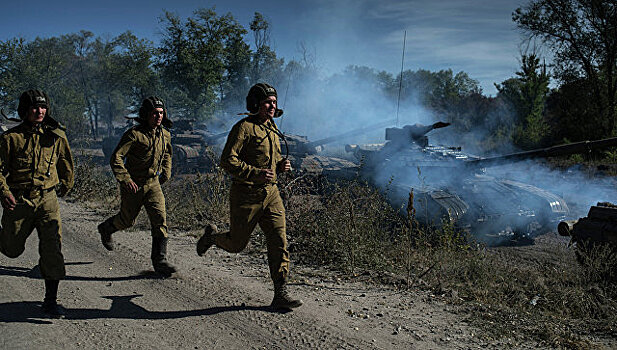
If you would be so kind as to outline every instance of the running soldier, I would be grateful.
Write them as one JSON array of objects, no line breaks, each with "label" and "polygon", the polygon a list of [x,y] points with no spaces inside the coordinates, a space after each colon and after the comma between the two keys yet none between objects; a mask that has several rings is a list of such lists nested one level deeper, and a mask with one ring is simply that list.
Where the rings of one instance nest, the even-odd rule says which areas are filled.
[{"label": "running soldier", "polygon": [[282,114],[282,110],[277,108],[277,92],[272,86],[262,83],[252,86],[246,99],[249,116],[236,123],[228,136],[221,158],[220,166],[232,176],[232,183],[230,191],[230,232],[217,234],[215,225],[207,225],[204,234],[197,243],[197,254],[201,256],[214,244],[228,252],[238,253],[245,248],[255,227],[259,224],[266,238],[268,262],[271,278],[274,284],[274,297],[271,305],[275,308],[289,309],[301,306],[303,302],[291,298],[288,294],[286,284],[289,271],[289,253],[287,247],[285,209],[277,185],[277,172],[285,172],[291,169],[290,161],[282,158],[280,150],[279,132],[273,120]]},{"label": "running soldier", "polygon": [[35,228],[39,236],[40,271],[45,283],[45,295],[42,308],[45,313],[52,317],[62,317],[65,313],[64,308],[57,303],[58,282],[65,277],[65,264],[61,249],[62,227],[57,197],[63,197],[74,185],[74,170],[72,157],[64,127],[52,118],[49,96],[41,90],[28,90],[19,97],[18,112],[21,123],[0,135],[0,188],[2,195],[3,212],[0,231],[0,251],[9,258],[16,258],[24,252],[27,239]]},{"label": "running soldier", "polygon": [[152,242],[151,257],[154,270],[162,276],[169,277],[177,269],[166,260],[168,236],[166,217],[165,199],[161,187],[171,176],[172,164],[172,149],[170,132],[166,128],[172,127],[172,122],[167,116],[167,112],[163,102],[160,98],[153,96],[144,100],[139,110],[139,114],[137,119],[138,125],[126,131],[111,156],[110,163],[113,172],[120,185],[121,199],[121,205],[119,213],[109,218],[98,226],[103,246],[110,251],[114,249],[112,234],[117,231],[133,226],[142,207],[146,209],[151,225]]}]

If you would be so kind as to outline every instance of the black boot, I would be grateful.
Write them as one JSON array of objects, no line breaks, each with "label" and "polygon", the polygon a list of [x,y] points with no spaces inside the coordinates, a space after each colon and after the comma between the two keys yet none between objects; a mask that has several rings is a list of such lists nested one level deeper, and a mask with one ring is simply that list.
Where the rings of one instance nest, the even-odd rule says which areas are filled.
[{"label": "black boot", "polygon": [[116,231],[117,231],[112,222],[112,218],[110,218],[98,225],[98,232],[100,233],[101,241],[103,245],[107,250],[111,251],[114,249],[112,235]]},{"label": "black boot", "polygon": [[197,243],[196,248],[197,254],[202,257],[210,247],[215,244],[214,234],[218,231],[216,226],[212,224],[208,224],[205,228],[204,233]]},{"label": "black boot", "polygon": [[303,304],[301,300],[297,300],[290,297],[287,291],[286,282],[282,281],[283,282],[276,282],[274,285],[274,297],[272,301],[271,306],[277,309],[291,309],[299,307]]},{"label": "black boot", "polygon": [[57,295],[59,280],[45,280],[45,297],[42,305],[42,309],[44,313],[51,317],[56,318],[62,318],[65,314],[64,308],[57,303]]},{"label": "black boot", "polygon": [[177,271],[175,267],[169,263],[166,259],[167,247],[168,238],[164,237],[153,237],[151,258],[155,272],[156,272],[165,277],[169,277]]}]

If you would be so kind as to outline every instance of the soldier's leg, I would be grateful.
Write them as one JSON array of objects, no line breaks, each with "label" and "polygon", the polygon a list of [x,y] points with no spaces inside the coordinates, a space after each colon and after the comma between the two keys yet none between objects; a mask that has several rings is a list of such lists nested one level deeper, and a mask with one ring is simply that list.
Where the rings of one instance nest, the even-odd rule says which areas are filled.
[{"label": "soldier's leg", "polygon": [[277,187],[275,186],[269,195],[265,204],[264,213],[259,222],[259,224],[263,231],[266,239],[270,272],[274,287],[274,296],[271,305],[276,308],[290,309],[298,307],[302,305],[302,301],[290,297],[287,291],[286,283],[289,270],[289,253],[287,249],[285,210]]},{"label": "soldier's leg", "polygon": [[2,225],[0,232],[0,252],[10,258],[15,258],[21,255],[25,249],[26,240],[35,228],[34,221],[34,206],[28,201],[24,201],[23,198],[17,198],[18,202],[16,206],[13,210],[4,210],[1,221]]},{"label": "soldier's leg", "polygon": [[133,226],[140,211],[143,204],[144,190],[144,186],[140,187],[137,193],[131,193],[122,186],[121,187],[121,204],[119,213],[112,217],[111,220],[113,227],[116,231],[123,230]]},{"label": "soldier's leg", "polygon": [[61,249],[61,236],[62,234],[59,207],[55,191],[47,192],[42,198],[37,199],[39,202],[35,211],[35,224],[39,238],[39,250],[40,258],[39,263],[42,277],[47,280],[59,280],[65,278],[65,269],[64,258]]},{"label": "soldier's leg", "polygon": [[55,190],[44,194],[42,197],[32,200],[36,203],[35,216],[35,225],[39,239],[39,263],[41,274],[45,281],[45,295],[42,306],[43,311],[51,317],[61,317],[65,314],[64,310],[57,302],[57,297],[59,281],[65,277],[65,268],[64,259],[61,249],[61,238],[62,233],[59,207]]},{"label": "soldier's leg", "polygon": [[247,245],[251,235],[263,211],[263,201],[265,198],[265,190],[259,189],[252,193],[248,193],[241,187],[232,186],[230,193],[230,231],[220,234],[213,235],[214,242],[218,247],[223,249],[228,252],[235,253],[241,252]]},{"label": "soldier's leg", "polygon": [[102,244],[107,250],[111,251],[114,249],[113,244],[112,234],[117,231],[130,227],[134,224],[142,205],[143,189],[142,187],[137,193],[130,193],[122,186],[120,186],[121,196],[121,207],[119,213],[109,218],[102,223],[98,225],[97,229],[100,235]]},{"label": "soldier's leg", "polygon": [[280,281],[286,280],[289,270],[289,253],[287,249],[285,210],[282,200],[276,186],[269,195],[265,204],[263,214],[259,221],[260,226],[265,235],[268,255],[268,261],[272,280],[276,283]]},{"label": "soldier's leg", "polygon": [[151,183],[144,187],[143,204],[146,210],[151,226],[151,231],[152,237],[163,238],[168,238],[168,230],[166,218],[166,208],[165,199],[160,185],[158,181],[152,181]]},{"label": "soldier's leg", "polygon": [[166,219],[165,199],[162,190],[158,181],[153,181],[144,188],[144,206],[148,215],[151,225],[152,243],[151,258],[155,271],[165,276],[168,276],[177,271],[176,268],[168,262],[166,258],[167,252],[168,235]]}]

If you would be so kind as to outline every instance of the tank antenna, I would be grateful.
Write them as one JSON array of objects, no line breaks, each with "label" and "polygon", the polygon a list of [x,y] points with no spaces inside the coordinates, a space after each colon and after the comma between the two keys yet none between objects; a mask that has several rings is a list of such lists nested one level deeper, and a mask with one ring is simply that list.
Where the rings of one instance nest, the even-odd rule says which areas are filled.
[{"label": "tank antenna", "polygon": [[405,55],[406,35],[406,29],[404,33],[403,48],[401,66],[401,70],[399,78],[399,87],[397,103],[396,120],[396,125],[398,128],[399,124],[399,116],[400,102],[402,86],[403,75],[404,59]]}]

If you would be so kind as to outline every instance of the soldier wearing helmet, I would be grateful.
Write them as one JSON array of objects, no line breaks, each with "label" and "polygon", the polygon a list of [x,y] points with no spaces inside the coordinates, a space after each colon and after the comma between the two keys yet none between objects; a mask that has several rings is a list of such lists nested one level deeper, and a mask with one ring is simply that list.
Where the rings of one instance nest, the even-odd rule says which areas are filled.
[{"label": "soldier wearing helmet", "polygon": [[120,185],[121,199],[121,205],[119,213],[109,218],[98,226],[103,246],[110,251],[114,249],[112,234],[117,231],[133,226],[142,207],[146,209],[151,225],[152,242],[151,259],[155,271],[165,277],[171,276],[177,269],[167,261],[167,252],[168,234],[166,216],[165,200],[161,187],[171,176],[172,157],[171,133],[165,128],[170,128],[172,123],[168,118],[164,103],[160,98],[153,96],[145,99],[140,108],[137,120],[138,125],[125,132],[111,156],[110,163],[113,173]]},{"label": "soldier wearing helmet", "polygon": [[3,212],[0,231],[0,251],[11,259],[21,255],[25,249],[25,242],[35,228],[38,233],[40,258],[39,263],[41,274],[45,281],[45,295],[42,307],[44,312],[53,317],[62,317],[65,311],[57,302],[58,281],[65,277],[65,266],[61,246],[62,227],[57,197],[63,197],[74,185],[74,172],[73,161],[68,141],[64,129],[51,115],[50,100],[45,92],[38,90],[27,90],[19,97],[18,114],[22,123],[5,132],[0,137],[0,189],[2,197]]},{"label": "soldier wearing helmet", "polygon": [[218,234],[215,226],[211,224],[206,227],[204,234],[197,243],[197,252],[201,257],[213,244],[229,252],[238,253],[245,248],[256,225],[259,224],[266,238],[268,262],[271,278],[274,284],[274,297],[271,305],[276,308],[289,309],[301,306],[303,302],[291,298],[287,292],[286,284],[290,262],[286,234],[285,209],[277,185],[277,172],[285,172],[291,169],[290,161],[281,156],[279,137],[280,134],[272,118],[282,115],[282,110],[277,108],[277,94],[275,89],[268,84],[260,83],[251,87],[246,100],[249,116],[235,124],[229,134],[221,156],[220,166],[233,177],[230,192],[230,231]]}]

